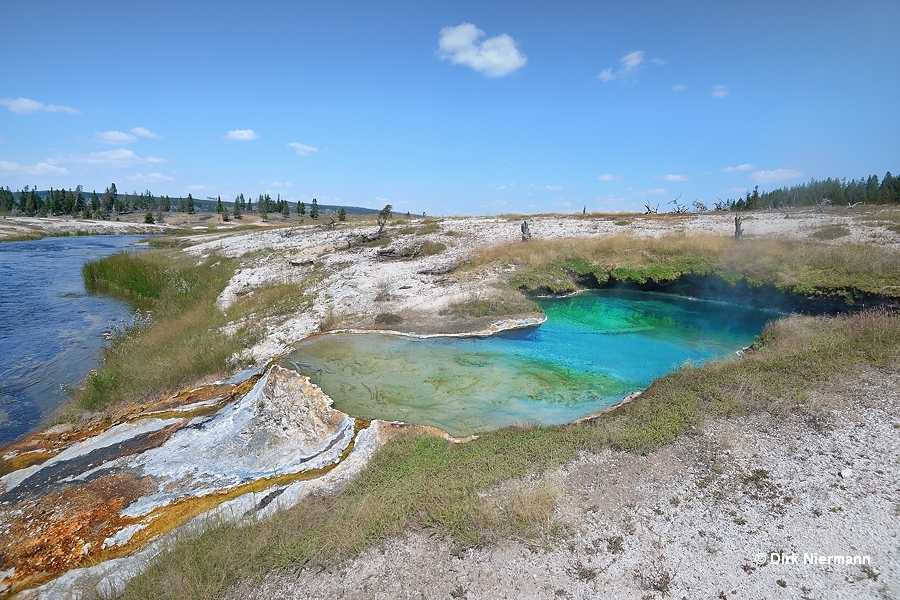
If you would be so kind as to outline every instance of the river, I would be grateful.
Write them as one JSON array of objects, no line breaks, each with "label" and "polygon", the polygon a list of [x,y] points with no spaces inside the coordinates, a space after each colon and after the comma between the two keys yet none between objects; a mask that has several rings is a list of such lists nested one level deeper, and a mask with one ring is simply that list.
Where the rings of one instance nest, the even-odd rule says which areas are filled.
[{"label": "river", "polygon": [[126,302],[105,296],[87,293],[82,279],[81,268],[85,262],[123,251],[141,248],[137,244],[147,236],[74,236],[70,237],[50,237],[34,241],[0,243],[0,447],[38,428],[52,416],[69,396],[65,388],[79,385],[98,361],[106,332],[129,321],[132,310]]}]

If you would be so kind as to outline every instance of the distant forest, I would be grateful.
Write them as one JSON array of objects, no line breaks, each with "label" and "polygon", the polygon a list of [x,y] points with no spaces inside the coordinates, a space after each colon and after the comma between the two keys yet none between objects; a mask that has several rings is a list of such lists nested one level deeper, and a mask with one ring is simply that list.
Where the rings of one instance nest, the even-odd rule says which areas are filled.
[{"label": "distant forest", "polygon": [[[108,219],[117,214],[124,214],[138,211],[157,215],[158,221],[165,212],[218,212],[238,218],[245,212],[261,213],[264,217],[271,213],[280,213],[286,216],[292,212],[316,218],[321,214],[376,214],[378,210],[358,207],[319,205],[314,198],[308,207],[303,201],[292,205],[279,197],[274,200],[267,194],[258,196],[256,203],[240,194],[231,202],[224,202],[220,199],[194,199],[190,193],[185,197],[154,196],[149,190],[142,193],[119,194],[113,182],[101,195],[94,191],[88,196],[79,184],[75,189],[39,191],[28,186],[13,193],[8,186],[0,189],[0,214],[32,216],[50,216],[69,215],[91,219]],[[715,210],[734,211],[811,206],[827,201],[834,205],[876,204],[883,205],[900,203],[900,178],[894,178],[889,170],[881,180],[875,175],[854,180],[831,178],[824,180],[812,179],[807,183],[760,193],[758,186],[742,198],[724,200],[718,199],[711,204]],[[709,210],[709,205],[698,200],[692,204],[696,211]],[[676,212],[686,212],[688,208],[673,201],[676,205]]]},{"label": "distant forest", "polygon": [[785,187],[769,192],[759,192],[758,187],[751,192],[747,192],[745,197],[737,200],[717,201],[714,205],[717,210],[749,210],[775,208],[782,208],[817,205],[827,200],[833,205],[878,204],[900,204],[900,179],[893,177],[889,170],[880,182],[878,176],[874,175],[856,180],[829,178],[823,181],[812,179],[807,183],[797,185],[789,188]]},{"label": "distant forest", "polygon": [[[261,213],[265,216],[271,213],[289,214],[296,211],[300,214],[306,214],[306,203],[291,204],[279,197],[274,200],[267,194],[259,195],[255,203],[241,194],[231,202],[224,202],[220,199],[196,199],[190,194],[185,197],[154,196],[149,190],[141,193],[119,193],[114,182],[100,194],[96,192],[86,193],[80,185],[73,190],[38,190],[29,186],[13,193],[8,186],[0,189],[0,213],[5,214],[29,216],[55,216],[68,215],[88,219],[109,219],[115,215],[137,212],[157,214],[159,220],[163,213],[178,212],[188,213],[203,212],[215,212],[232,215],[238,218],[245,212]],[[316,206],[315,214],[309,214],[313,219],[322,214],[338,214],[343,210],[345,214],[376,214],[378,210],[359,207],[319,205],[314,198],[309,207]]]}]

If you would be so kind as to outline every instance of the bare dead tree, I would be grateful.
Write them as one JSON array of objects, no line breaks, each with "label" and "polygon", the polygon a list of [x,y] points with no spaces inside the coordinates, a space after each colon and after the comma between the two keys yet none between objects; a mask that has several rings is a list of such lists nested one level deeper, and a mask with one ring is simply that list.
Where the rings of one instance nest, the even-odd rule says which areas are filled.
[{"label": "bare dead tree", "polygon": [[531,239],[531,233],[529,225],[527,220],[522,222],[521,229],[522,241],[527,241]]},{"label": "bare dead tree", "polygon": [[824,198],[826,199],[822,199],[819,203],[818,201],[816,207],[816,212],[820,213],[824,213],[825,211],[826,205],[831,203],[831,200],[828,198]]},{"label": "bare dead tree", "polygon": [[655,205],[657,206],[655,208],[651,206],[649,201],[645,203],[645,209],[646,209],[644,214],[648,215],[651,214],[656,214],[658,213],[659,205]]},{"label": "bare dead tree", "polygon": [[743,235],[742,218],[739,214],[734,217],[734,222],[735,230],[734,235],[735,239],[742,239]]},{"label": "bare dead tree", "polygon": [[681,199],[682,194],[679,194],[679,196],[668,203],[673,204],[675,208],[673,212],[679,214],[687,212],[687,206],[679,203],[680,197]]}]

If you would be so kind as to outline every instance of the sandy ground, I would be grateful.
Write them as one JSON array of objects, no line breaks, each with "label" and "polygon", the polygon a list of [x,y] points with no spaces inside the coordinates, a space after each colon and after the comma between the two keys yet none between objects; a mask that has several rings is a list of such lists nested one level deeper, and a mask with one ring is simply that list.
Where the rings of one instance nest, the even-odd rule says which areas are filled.
[{"label": "sandy ground", "polygon": [[[900,369],[864,372],[839,387],[821,390],[819,397],[836,409],[823,412],[824,429],[794,417],[757,416],[708,422],[699,430],[646,457],[611,450],[596,454],[585,454],[553,475],[559,490],[555,520],[568,531],[565,535],[526,542],[515,540],[455,553],[450,542],[418,532],[380,545],[332,572],[303,571],[298,575],[271,573],[260,583],[245,583],[233,589],[228,598],[288,599],[311,598],[608,598],[612,599],[657,598],[761,599],[765,598],[880,599],[900,598]],[[868,565],[826,564],[833,557],[858,557]]]},{"label": "sandy ground", "polygon": [[[316,296],[313,308],[286,320],[268,322],[265,339],[251,350],[245,360],[259,364],[288,351],[293,344],[317,331],[322,321],[331,318],[339,328],[374,328],[373,316],[385,312],[400,314],[404,320],[398,329],[422,333],[471,331],[485,329],[490,320],[456,322],[440,312],[453,302],[490,293],[491,286],[507,273],[480,271],[476,276],[463,274],[427,275],[420,272],[467,259],[476,249],[498,243],[521,241],[521,220],[514,217],[441,218],[432,233],[399,234],[405,225],[391,227],[392,247],[400,251],[423,241],[440,242],[448,247],[442,253],[408,260],[385,260],[378,256],[379,249],[347,245],[353,234],[374,232],[375,226],[346,225],[327,232],[321,225],[307,225],[231,235],[209,233],[185,251],[203,257],[213,252],[231,257],[252,257],[239,269],[217,302],[225,310],[238,299],[267,284],[316,280],[310,291]],[[541,216],[528,219],[534,239],[553,239],[630,234],[649,237],[682,233],[686,235],[705,233],[733,237],[734,229],[733,215],[726,213],[608,217],[574,217]],[[900,235],[845,212],[819,214],[809,210],[800,212],[768,212],[743,216],[745,238],[780,236],[803,238],[828,225],[847,225],[851,233],[832,243],[850,242],[900,247]],[[414,218],[408,226],[421,231],[428,223]]]},{"label": "sandy ground", "polygon": [[[822,391],[832,398],[824,432],[797,418],[778,419],[767,416],[709,422],[694,434],[646,457],[612,451],[584,456],[560,470],[557,520],[568,528],[569,535],[537,544],[514,540],[457,554],[448,541],[417,533],[385,543],[331,573],[270,574],[260,586],[255,583],[234,588],[231,598],[658,598],[900,598],[900,456],[898,371],[867,372],[842,387]],[[440,255],[409,261],[379,262],[374,249],[340,250],[345,231],[286,236],[277,233],[207,242],[191,249],[200,255],[211,249],[239,256],[248,251],[268,252],[268,259],[237,274],[219,301],[223,307],[258,284],[291,279],[290,265],[311,261],[324,267],[321,297],[355,325],[382,309],[375,296],[387,289],[392,313],[434,315],[450,301],[482,292],[500,273],[480,274],[478,281],[422,275],[417,271],[461,260],[479,245],[520,240],[520,220],[500,218],[443,219],[439,231],[425,237],[450,246]],[[734,235],[733,215],[706,214],[678,217],[613,219],[537,217],[529,221],[536,238],[588,237],[628,233],[652,237],[674,232]],[[845,214],[806,212],[758,213],[744,219],[745,237],[782,236],[805,238],[825,225],[846,224],[852,233],[836,241],[900,247],[900,235]],[[316,330],[316,314],[273,325],[265,342],[253,349],[256,361],[280,353],[292,342]],[[802,564],[806,556],[861,556],[869,565]],[[774,563],[772,553],[796,556],[800,565]]]},{"label": "sandy ground", "polygon": [[[568,533],[536,541],[514,540],[455,553],[449,542],[416,532],[373,549],[331,573],[271,574],[260,584],[244,584],[231,591],[232,598],[393,598],[397,597],[540,598],[900,598],[900,420],[900,366],[891,370],[866,372],[838,387],[821,390],[827,426],[819,429],[795,417],[780,419],[767,416],[708,422],[701,429],[647,457],[610,451],[583,456],[552,475],[559,495],[554,521]],[[314,299],[311,309],[264,322],[266,337],[235,362],[259,365],[289,350],[293,343],[319,330],[324,320],[340,327],[373,327],[376,314],[390,312],[403,316],[402,330],[424,333],[479,330],[491,323],[454,319],[440,313],[452,301],[490,293],[491,285],[509,273],[456,271],[437,275],[422,272],[465,260],[481,246],[521,240],[519,218],[509,217],[446,218],[429,226],[420,219],[393,227],[391,244],[399,253],[425,240],[447,245],[439,254],[403,260],[380,258],[378,248],[347,244],[355,234],[375,231],[374,225],[344,224],[331,231],[318,224],[287,222],[282,228],[241,232],[223,231],[224,224],[205,215],[153,227],[155,232],[190,229],[200,234],[186,251],[200,259],[214,253],[239,258],[242,265],[217,301],[222,310],[270,283],[304,282]],[[528,219],[535,238],[595,237],[626,233],[650,237],[669,233],[734,235],[732,214],[709,213],[696,215],[573,217],[543,216]],[[757,213],[743,217],[745,237],[785,236],[805,238],[826,225],[847,225],[852,233],[830,243],[853,242],[900,247],[900,235],[871,222],[871,217],[835,211],[823,215],[810,211]],[[97,222],[10,218],[0,220],[0,236],[12,220],[14,227],[77,231]],[[870,557],[866,566],[803,564],[804,555]],[[102,222],[97,233],[127,232],[143,224]],[[772,563],[772,553],[796,554],[799,565]],[[416,234],[401,234],[403,227],[418,229]]]}]

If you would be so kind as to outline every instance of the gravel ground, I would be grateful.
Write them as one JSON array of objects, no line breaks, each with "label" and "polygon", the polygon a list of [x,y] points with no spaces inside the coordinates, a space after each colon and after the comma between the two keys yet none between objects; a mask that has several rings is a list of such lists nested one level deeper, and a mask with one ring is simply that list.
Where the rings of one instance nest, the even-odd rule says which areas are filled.
[{"label": "gravel ground", "polygon": [[[823,406],[821,418],[813,425],[808,417],[759,415],[707,422],[697,431],[646,457],[615,451],[584,455],[558,471],[559,499],[555,517],[568,533],[536,541],[511,540],[458,553],[450,541],[417,532],[387,542],[330,572],[303,571],[298,575],[270,573],[263,582],[245,583],[232,589],[229,598],[289,599],[302,598],[708,598],[712,599],[813,598],[900,598],[900,368],[869,370],[813,396]],[[809,564],[814,557],[826,562],[828,556],[849,556],[871,561],[868,565]]]}]

